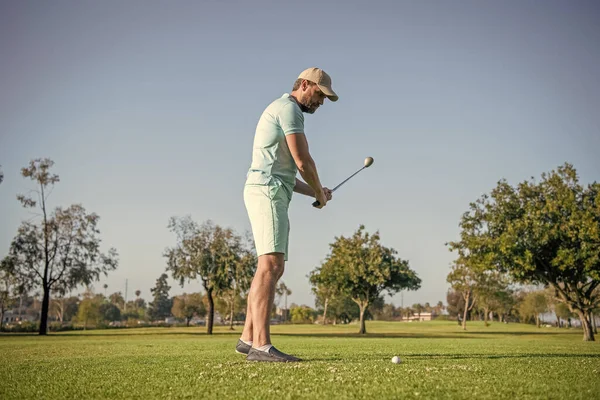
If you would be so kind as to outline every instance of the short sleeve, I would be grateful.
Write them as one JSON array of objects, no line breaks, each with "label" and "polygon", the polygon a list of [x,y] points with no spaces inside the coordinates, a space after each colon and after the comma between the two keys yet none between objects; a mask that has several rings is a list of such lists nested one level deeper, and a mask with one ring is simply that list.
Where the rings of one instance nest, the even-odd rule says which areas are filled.
[{"label": "short sleeve", "polygon": [[294,104],[289,104],[283,106],[279,114],[279,122],[285,136],[286,135],[296,133],[304,133],[304,117],[301,110]]}]

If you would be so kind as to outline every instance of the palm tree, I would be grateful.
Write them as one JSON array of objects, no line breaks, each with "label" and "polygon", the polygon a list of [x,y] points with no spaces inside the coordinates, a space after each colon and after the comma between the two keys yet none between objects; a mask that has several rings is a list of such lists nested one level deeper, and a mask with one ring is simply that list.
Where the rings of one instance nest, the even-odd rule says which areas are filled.
[{"label": "palm tree", "polygon": [[288,314],[287,305],[287,296],[292,294],[292,291],[287,287],[283,281],[282,281],[276,289],[276,293],[279,297],[284,296],[285,298],[285,312],[284,321],[287,321]]},{"label": "palm tree", "polygon": [[106,283],[103,285],[103,287],[105,291],[105,298],[106,296],[107,291],[106,293],[108,286]]},{"label": "palm tree", "polygon": [[420,316],[424,309],[424,306],[419,303],[415,303],[417,304],[413,304],[413,310],[417,312],[419,320],[420,322]]},{"label": "palm tree", "polygon": [[436,315],[441,315],[445,307],[444,306],[442,301],[439,301],[435,307],[434,306],[434,311]]}]

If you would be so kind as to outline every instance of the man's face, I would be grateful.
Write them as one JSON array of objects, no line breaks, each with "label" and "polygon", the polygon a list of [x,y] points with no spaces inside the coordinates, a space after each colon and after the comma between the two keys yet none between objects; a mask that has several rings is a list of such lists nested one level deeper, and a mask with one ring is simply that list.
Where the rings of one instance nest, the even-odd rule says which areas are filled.
[{"label": "man's face", "polygon": [[297,100],[306,108],[302,111],[312,114],[324,103],[326,96],[319,88],[316,84],[304,81],[301,87],[302,89],[300,98]]}]

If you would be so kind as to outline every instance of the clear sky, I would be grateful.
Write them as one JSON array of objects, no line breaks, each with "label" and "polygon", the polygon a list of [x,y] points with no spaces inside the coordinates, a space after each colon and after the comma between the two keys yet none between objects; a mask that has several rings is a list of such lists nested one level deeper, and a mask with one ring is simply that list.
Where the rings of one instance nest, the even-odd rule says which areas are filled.
[{"label": "clear sky", "polygon": [[[175,242],[167,227],[168,217],[190,215],[199,223],[208,219],[242,233],[250,228],[241,194],[250,159],[254,130],[261,112],[271,101],[289,91],[300,71],[316,65],[330,74],[340,101],[326,104],[305,120],[306,134],[323,183],[331,188],[361,166],[365,157],[374,156],[375,164],[342,187],[323,211],[311,207],[312,199],[297,194],[291,204],[291,253],[283,279],[294,292],[287,301],[314,306],[306,275],[324,259],[335,236],[352,234],[362,223],[371,233],[379,229],[383,244],[395,248],[423,280],[421,290],[404,294],[404,304],[445,301],[447,272],[454,256],[443,244],[458,237],[458,221],[470,202],[492,189],[501,177],[514,184],[568,162],[575,164],[583,182],[597,181],[600,174],[600,5],[594,1],[388,1],[302,1],[125,1],[1,1],[0,6],[0,163],[6,179],[0,186],[0,256],[5,255],[20,222],[32,216],[17,203],[16,195],[32,189],[32,182],[21,178],[18,171],[34,158],[51,157],[61,180],[50,197],[51,207],[79,203],[99,216],[103,248],[116,247],[120,255],[119,269],[94,286],[99,290],[106,281],[109,293],[125,290],[125,279],[129,280],[129,299],[138,288],[148,300],[150,288],[165,269],[164,249]],[[199,283],[181,287],[172,280],[172,294],[198,290]],[[391,300],[399,306],[399,294]]]}]

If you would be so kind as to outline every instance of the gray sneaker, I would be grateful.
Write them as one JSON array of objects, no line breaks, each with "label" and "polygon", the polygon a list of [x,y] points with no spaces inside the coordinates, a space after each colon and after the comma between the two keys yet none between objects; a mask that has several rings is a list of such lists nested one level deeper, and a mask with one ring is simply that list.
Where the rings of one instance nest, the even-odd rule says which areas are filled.
[{"label": "gray sneaker", "polygon": [[235,349],[236,353],[247,355],[249,352],[251,348],[251,346],[245,343],[240,339],[237,344]]},{"label": "gray sneaker", "polygon": [[281,352],[273,346],[266,352],[262,351],[252,348],[251,348],[245,360],[252,361],[277,362],[294,362],[301,361],[301,359]]}]

